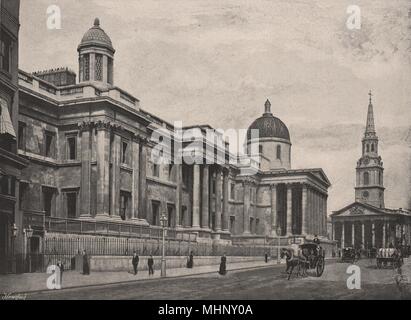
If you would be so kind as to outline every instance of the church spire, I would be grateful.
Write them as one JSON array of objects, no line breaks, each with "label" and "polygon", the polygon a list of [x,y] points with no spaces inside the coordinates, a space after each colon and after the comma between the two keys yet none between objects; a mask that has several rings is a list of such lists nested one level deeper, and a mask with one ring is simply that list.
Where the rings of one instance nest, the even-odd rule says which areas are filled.
[{"label": "church spire", "polygon": [[375,130],[374,117],[372,101],[372,94],[370,89],[369,94],[369,101],[367,117],[366,128],[365,134],[375,134]]}]

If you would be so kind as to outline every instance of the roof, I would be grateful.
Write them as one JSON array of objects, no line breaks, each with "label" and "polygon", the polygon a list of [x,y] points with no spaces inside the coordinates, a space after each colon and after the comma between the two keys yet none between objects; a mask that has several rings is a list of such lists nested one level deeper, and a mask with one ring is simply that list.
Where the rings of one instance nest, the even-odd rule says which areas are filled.
[{"label": "roof", "polygon": [[289,131],[286,125],[278,118],[274,116],[271,112],[271,102],[267,99],[265,106],[265,111],[263,115],[255,120],[249,127],[247,131],[247,140],[250,140],[252,137],[252,130],[259,130],[259,138],[278,138],[290,141],[290,136]]},{"label": "roof", "polygon": [[82,49],[83,47],[96,46],[105,48],[109,50],[113,53],[115,52],[110,38],[100,26],[100,22],[98,18],[96,18],[93,27],[90,28],[84,35],[78,47],[78,50]]},{"label": "roof", "polygon": [[350,204],[339,210],[333,212],[330,216],[335,217],[339,216],[342,217],[346,216],[365,215],[389,215],[394,216],[398,215],[407,216],[411,216],[411,212],[407,210],[400,208],[398,209],[380,208],[369,204],[356,201]]}]

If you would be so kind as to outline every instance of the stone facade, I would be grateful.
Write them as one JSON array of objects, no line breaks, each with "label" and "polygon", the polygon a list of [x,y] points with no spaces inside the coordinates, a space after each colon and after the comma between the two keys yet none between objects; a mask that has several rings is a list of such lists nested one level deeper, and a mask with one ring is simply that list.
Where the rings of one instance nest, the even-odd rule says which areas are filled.
[{"label": "stone facade", "polygon": [[19,182],[22,169],[28,164],[26,160],[17,155],[17,141],[19,112],[18,89],[18,44],[19,22],[19,0],[1,0],[0,3],[0,81],[0,204],[0,273],[14,271],[16,270],[16,261],[8,258],[15,253],[20,253],[24,250],[23,223],[18,201],[19,195]]},{"label": "stone facade", "polygon": [[[202,162],[180,163],[172,156],[170,163],[156,164],[152,156],[156,146],[151,134],[160,127],[174,133],[173,125],[141,109],[138,99],[114,85],[113,76],[114,47],[96,19],[93,27],[87,32],[78,48],[80,61],[80,75],[78,84],[61,85],[60,76],[66,69],[58,69],[32,74],[20,71],[20,108],[19,121],[22,134],[19,138],[19,154],[30,162],[29,168],[23,169],[21,203],[26,215],[38,214],[47,220],[70,219],[86,221],[105,221],[146,226],[159,226],[161,214],[167,215],[168,227],[178,232],[196,232],[198,241],[225,243],[243,243],[281,236],[286,237],[327,236],[327,190],[330,184],[322,169],[291,170],[291,143],[286,126],[272,115],[268,100],[264,114],[271,128],[259,154],[269,162],[252,175],[242,174],[241,166],[228,163],[231,156],[227,148],[207,148],[206,131],[210,126],[194,126],[202,134],[198,138]],[[182,150],[192,143],[191,139],[180,140],[172,135],[173,146],[180,145]],[[220,163],[207,164],[207,159],[215,159],[221,151],[225,160]],[[42,237],[39,231],[35,236]]]}]

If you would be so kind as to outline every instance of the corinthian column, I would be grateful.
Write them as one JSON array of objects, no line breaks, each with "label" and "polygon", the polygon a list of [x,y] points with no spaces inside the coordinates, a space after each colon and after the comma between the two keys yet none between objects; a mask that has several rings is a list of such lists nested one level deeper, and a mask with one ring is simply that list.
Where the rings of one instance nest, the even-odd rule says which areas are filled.
[{"label": "corinthian column", "polygon": [[308,207],[307,192],[307,185],[305,184],[303,184],[302,189],[302,233],[303,235],[307,235],[308,233],[308,228],[307,213]]},{"label": "corinthian column", "polygon": [[91,144],[90,133],[91,127],[89,122],[84,122],[79,126],[81,134],[81,185],[80,192],[81,196],[80,215],[81,218],[91,218],[91,201],[90,197],[91,183]]},{"label": "corinthian column", "polygon": [[120,219],[120,207],[119,209],[120,201],[120,160],[121,138],[119,135],[114,132],[113,135],[114,135],[112,144],[111,157],[111,168],[112,172],[111,191],[111,201],[110,205],[111,209],[111,217],[113,218]]},{"label": "corinthian column", "polygon": [[222,230],[224,231],[228,231],[229,204],[228,200],[229,198],[229,190],[228,186],[229,182],[229,174],[228,169],[224,170],[223,181],[223,207],[222,226]]},{"label": "corinthian column", "polygon": [[205,164],[203,167],[202,194],[202,218],[201,227],[205,229],[209,229],[209,165]]},{"label": "corinthian column", "polygon": [[287,225],[286,223],[287,227],[286,229],[287,231],[287,235],[292,235],[292,186],[289,184],[286,185],[287,189]]},{"label": "corinthian column", "polygon": [[96,143],[97,175],[97,210],[96,219],[101,219],[99,218],[105,219],[109,217],[109,174],[110,166],[109,162],[110,150],[110,124],[107,122],[98,121],[96,125],[97,138]]},{"label": "corinthian column", "polygon": [[222,173],[220,168],[218,168],[216,174],[216,182],[215,203],[215,231],[221,231],[221,205],[222,185]]},{"label": "corinthian column", "polygon": [[271,234],[274,238],[275,237],[280,235],[277,235],[277,189],[275,184],[272,184],[271,187]]},{"label": "corinthian column", "polygon": [[193,167],[193,214],[192,227],[197,228],[201,227],[200,226],[200,168],[198,164],[194,164]]}]

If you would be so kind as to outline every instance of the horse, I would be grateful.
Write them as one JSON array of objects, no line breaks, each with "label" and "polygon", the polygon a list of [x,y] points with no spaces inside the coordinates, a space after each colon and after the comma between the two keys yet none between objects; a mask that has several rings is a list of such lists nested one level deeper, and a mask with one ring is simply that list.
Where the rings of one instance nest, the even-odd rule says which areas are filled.
[{"label": "horse", "polygon": [[293,250],[283,248],[281,251],[281,256],[282,260],[285,256],[286,258],[286,272],[288,275],[288,280],[290,280],[293,271],[296,266],[298,268],[297,277],[300,275],[302,276],[306,276],[306,272],[308,267],[308,261],[305,257],[295,256]]}]

